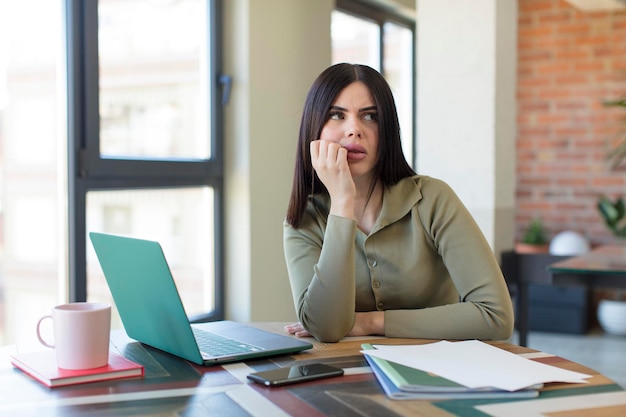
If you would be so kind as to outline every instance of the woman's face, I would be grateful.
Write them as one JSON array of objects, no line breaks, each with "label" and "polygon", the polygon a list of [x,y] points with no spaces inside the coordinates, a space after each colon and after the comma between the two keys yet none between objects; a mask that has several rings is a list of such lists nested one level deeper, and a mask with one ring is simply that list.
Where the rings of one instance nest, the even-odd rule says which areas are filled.
[{"label": "woman's face", "polygon": [[320,139],[333,141],[348,150],[348,161],[352,176],[356,178],[371,173],[375,165],[377,157],[379,140],[378,133],[378,110],[368,88],[362,82],[356,81],[341,90],[329,110],[327,120],[322,130]]}]

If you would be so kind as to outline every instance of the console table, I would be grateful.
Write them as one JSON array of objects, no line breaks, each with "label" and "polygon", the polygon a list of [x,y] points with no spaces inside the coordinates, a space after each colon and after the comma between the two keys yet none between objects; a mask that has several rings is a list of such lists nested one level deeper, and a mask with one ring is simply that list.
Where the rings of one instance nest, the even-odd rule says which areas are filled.
[{"label": "console table", "polygon": [[[528,323],[527,317],[529,304],[528,287],[530,283],[540,283],[566,286],[571,285],[585,286],[590,289],[602,288],[607,289],[626,289],[626,246],[610,245],[602,245],[584,255],[571,257],[548,263],[544,269],[549,273],[523,274],[514,275],[518,290],[518,322],[519,344],[523,346],[527,345]],[[547,257],[552,255],[543,255]]]}]

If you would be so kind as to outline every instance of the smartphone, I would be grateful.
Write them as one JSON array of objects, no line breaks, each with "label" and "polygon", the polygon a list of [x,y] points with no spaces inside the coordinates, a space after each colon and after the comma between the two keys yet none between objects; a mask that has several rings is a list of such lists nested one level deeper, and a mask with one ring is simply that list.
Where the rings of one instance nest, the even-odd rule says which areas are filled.
[{"label": "smartphone", "polygon": [[247,375],[247,378],[255,382],[268,386],[278,386],[313,380],[344,375],[343,369],[319,363],[305,365],[293,366],[258,372]]}]

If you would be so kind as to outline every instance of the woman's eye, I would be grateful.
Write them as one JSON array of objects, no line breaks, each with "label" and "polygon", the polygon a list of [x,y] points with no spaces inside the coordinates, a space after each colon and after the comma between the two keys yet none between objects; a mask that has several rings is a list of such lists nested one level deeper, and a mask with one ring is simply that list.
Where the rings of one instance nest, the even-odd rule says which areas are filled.
[{"label": "woman's eye", "polygon": [[340,120],[344,117],[343,116],[341,112],[333,111],[331,113],[330,111],[329,118],[331,120]]},{"label": "woman's eye", "polygon": [[378,118],[376,113],[367,113],[363,115],[363,119],[366,121],[377,121]]}]

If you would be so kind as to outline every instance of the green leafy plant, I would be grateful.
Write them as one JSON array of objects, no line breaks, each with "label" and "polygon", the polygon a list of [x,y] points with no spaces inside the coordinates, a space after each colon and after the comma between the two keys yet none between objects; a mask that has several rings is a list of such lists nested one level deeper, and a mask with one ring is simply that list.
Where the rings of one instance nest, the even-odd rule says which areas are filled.
[{"label": "green leafy plant", "polygon": [[[612,170],[613,169],[617,168],[626,157],[626,113],[625,113],[622,119],[624,123],[624,129],[619,133],[622,137],[616,146],[607,154],[607,158],[611,165]],[[614,100],[607,100],[602,103],[608,107],[618,107],[623,109],[626,111],[626,95],[620,99]]]},{"label": "green leafy plant", "polygon": [[527,244],[536,245],[544,245],[548,243],[547,231],[544,227],[542,222],[540,218],[536,218],[531,221],[523,236],[522,242]]},{"label": "green leafy plant", "polygon": [[601,196],[598,201],[597,207],[603,219],[605,224],[613,234],[615,237],[626,238],[626,207],[623,198],[619,196],[614,202],[606,196]]}]

